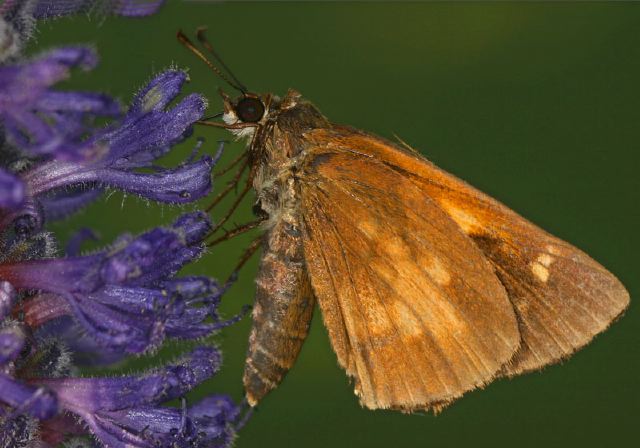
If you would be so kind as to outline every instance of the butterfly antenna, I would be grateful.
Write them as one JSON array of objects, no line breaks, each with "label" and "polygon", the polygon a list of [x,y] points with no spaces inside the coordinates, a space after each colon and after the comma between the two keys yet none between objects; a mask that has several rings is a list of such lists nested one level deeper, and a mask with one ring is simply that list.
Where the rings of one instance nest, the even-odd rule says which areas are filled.
[{"label": "butterfly antenna", "polygon": [[178,30],[176,37],[177,36],[178,41],[193,53],[205,63],[214,73],[228,84],[228,85],[244,94],[247,94],[247,89],[242,85],[231,80],[216,66],[201,52],[181,30]]},{"label": "butterfly antenna", "polygon": [[196,31],[196,36],[198,40],[207,50],[221,66],[231,77],[237,85],[237,86],[241,87],[244,91],[248,90],[244,84],[239,80],[224,62],[214,49],[212,45],[209,41],[206,36],[207,27],[199,27]]}]

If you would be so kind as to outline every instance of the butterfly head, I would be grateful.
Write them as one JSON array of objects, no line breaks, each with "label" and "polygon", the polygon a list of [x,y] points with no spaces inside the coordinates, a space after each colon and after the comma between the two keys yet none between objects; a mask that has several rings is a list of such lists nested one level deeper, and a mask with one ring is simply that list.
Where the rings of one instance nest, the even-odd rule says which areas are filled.
[{"label": "butterfly head", "polygon": [[227,94],[220,90],[220,95],[222,96],[224,104],[224,111],[223,118],[226,124],[245,123],[258,123],[262,121],[267,110],[265,99],[256,94],[250,93],[245,93],[234,100],[230,98]]},{"label": "butterfly head", "polygon": [[176,36],[179,42],[205,63],[216,75],[234,89],[241,93],[235,100],[219,88],[219,93],[223,100],[224,108],[222,116],[227,128],[238,138],[252,138],[257,129],[263,126],[267,121],[276,119],[283,112],[294,108],[298,105],[301,95],[291,89],[283,99],[269,94],[260,95],[249,92],[245,85],[232,73],[214,49],[213,45],[208,41],[205,35],[206,28],[201,27],[196,30],[196,35],[200,43],[213,59],[211,60],[179,29]]},{"label": "butterfly head", "polygon": [[240,138],[253,136],[256,129],[264,125],[268,120],[277,118],[278,115],[284,111],[294,108],[298,103],[301,97],[298,92],[291,90],[282,98],[268,93],[261,95],[249,92],[243,93],[235,99],[231,97],[220,88],[219,93],[223,100],[224,110],[222,117],[226,125],[238,127],[234,129],[230,127],[229,130],[235,135]]},{"label": "butterfly head", "polygon": [[[236,98],[232,98],[220,88],[219,93],[223,101],[224,109],[222,117],[225,124],[232,126],[240,126],[237,128],[228,128],[238,138],[253,136],[256,128],[261,125],[264,121],[268,111],[267,97],[248,92],[242,94]],[[248,125],[245,127],[239,127],[244,124]]]}]

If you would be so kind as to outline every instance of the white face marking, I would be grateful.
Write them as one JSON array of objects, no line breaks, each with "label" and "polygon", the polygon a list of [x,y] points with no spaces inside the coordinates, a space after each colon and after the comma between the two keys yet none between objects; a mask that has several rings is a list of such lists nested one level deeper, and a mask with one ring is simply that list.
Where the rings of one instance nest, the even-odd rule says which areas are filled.
[{"label": "white face marking", "polygon": [[238,120],[237,116],[233,110],[224,113],[223,116],[223,120],[226,124],[231,125],[235,124]]},{"label": "white face marking", "polygon": [[[245,127],[247,128],[235,129],[228,129],[236,138],[238,140],[246,139],[247,141],[252,139],[256,129],[255,127]],[[233,125],[239,122],[239,120],[237,116],[233,110],[224,113],[222,118],[224,122],[228,125]]]}]

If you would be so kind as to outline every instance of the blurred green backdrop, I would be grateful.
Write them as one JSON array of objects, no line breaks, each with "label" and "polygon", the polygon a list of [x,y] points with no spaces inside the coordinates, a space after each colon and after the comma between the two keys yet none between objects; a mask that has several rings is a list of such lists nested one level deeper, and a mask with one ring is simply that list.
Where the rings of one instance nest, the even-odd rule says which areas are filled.
[{"label": "blurred green backdrop", "polygon": [[[209,36],[239,77],[253,90],[281,93],[293,86],[314,102],[330,118],[390,138],[396,134],[440,165],[497,198],[546,229],[585,250],[619,276],[636,299],[640,290],[639,264],[640,134],[640,3],[561,3],[296,3],[191,1],[168,3],[158,15],[143,20],[74,18],[43,23],[32,52],[59,44],[91,42],[98,48],[102,62],[93,73],[77,73],[65,87],[101,89],[125,100],[155,72],[173,64],[192,69],[187,91],[204,92],[210,99],[211,114],[221,110],[216,88],[223,84],[174,39],[178,27],[190,33],[199,25],[209,26]],[[333,447],[566,446],[597,447],[633,444],[640,410],[638,383],[640,318],[634,301],[624,318],[565,364],[515,379],[498,381],[482,391],[475,391],[436,417],[361,410],[343,372],[338,368],[318,312],[298,363],[278,390],[266,399],[238,439],[238,448],[278,446]],[[181,210],[151,206],[137,199],[116,194],[95,204],[88,211],[55,227],[64,239],[81,224],[99,230],[105,243],[125,229],[137,231],[168,221]],[[241,374],[250,320],[246,319],[215,338],[225,351],[224,371],[197,393],[220,390],[241,398]],[[189,271],[225,278],[249,237],[218,246]],[[253,259],[224,300],[223,310],[230,316],[252,300],[257,260]],[[196,135],[207,137],[207,150],[214,150],[216,140],[227,137],[223,131],[196,129]],[[194,139],[177,148],[170,161],[175,162],[188,155]],[[240,224],[250,218],[249,201],[234,220]],[[142,358],[123,367],[124,371],[155,362]],[[241,146],[229,144],[224,160],[232,159]],[[173,345],[159,355],[170,358],[178,347]]]}]

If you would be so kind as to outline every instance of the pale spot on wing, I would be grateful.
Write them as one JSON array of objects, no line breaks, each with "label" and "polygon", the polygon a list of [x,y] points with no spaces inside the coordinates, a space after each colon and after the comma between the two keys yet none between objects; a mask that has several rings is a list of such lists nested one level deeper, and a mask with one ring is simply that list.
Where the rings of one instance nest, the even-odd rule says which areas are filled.
[{"label": "pale spot on wing", "polygon": [[423,335],[425,330],[420,320],[416,316],[414,311],[412,311],[410,307],[400,300],[396,300],[393,305],[393,311],[396,313],[397,321],[402,324],[400,328],[405,335]]},{"label": "pale spot on wing", "polygon": [[539,263],[545,267],[549,267],[555,260],[553,257],[548,254],[544,253],[538,256],[537,261]]},{"label": "pale spot on wing", "polygon": [[[513,307],[493,270],[480,251],[464,232],[481,233],[484,216],[453,200],[447,209],[434,203],[422,188],[383,164],[373,163],[346,152],[332,153],[328,163],[321,163],[313,167],[317,176],[302,185],[303,215],[308,215],[309,241],[305,241],[305,257],[309,266],[310,276],[334,344],[340,348],[345,345],[336,335],[335,327],[342,326],[348,345],[341,363],[356,380],[356,391],[365,406],[372,408],[398,407],[407,410],[433,407],[456,398],[466,391],[490,381],[518,347],[520,339]],[[470,274],[459,278],[457,273],[468,269]],[[324,194],[315,194],[319,184]],[[366,170],[368,176],[362,176],[361,170]]]},{"label": "pale spot on wing", "polygon": [[441,286],[445,286],[449,284],[451,280],[451,277],[447,269],[440,259],[436,257],[433,257],[423,265],[432,279]]},{"label": "pale spot on wing", "polygon": [[546,247],[546,251],[551,254],[556,256],[560,255],[560,251],[559,248],[553,245],[547,245]]},{"label": "pale spot on wing", "polygon": [[429,329],[439,341],[449,340],[451,336],[468,330],[465,318],[450,301],[443,297],[441,292],[436,288],[434,283],[415,262],[408,263],[404,260],[397,260],[395,265],[391,266],[384,260],[372,260],[371,267],[391,288],[399,297],[430,297],[430,301],[416,301],[414,310],[424,321],[429,323]]},{"label": "pale spot on wing", "polygon": [[[530,263],[531,269],[533,273],[538,279],[544,283],[548,282],[549,274],[549,269],[548,269],[555,260],[552,256],[546,253],[542,253],[537,257],[536,261]],[[552,247],[551,245],[547,247]]]},{"label": "pale spot on wing", "polygon": [[392,285],[394,284],[398,277],[398,272],[386,263],[373,262],[372,266],[375,270],[383,279],[387,284]]},{"label": "pale spot on wing", "polygon": [[383,307],[369,307],[364,310],[367,321],[367,327],[370,334],[383,340],[387,336],[394,333],[395,329]]},{"label": "pale spot on wing", "polygon": [[483,229],[478,219],[466,211],[454,205],[450,202],[442,199],[441,206],[466,234],[472,234]]},{"label": "pale spot on wing", "polygon": [[438,339],[445,340],[449,340],[453,334],[459,334],[468,330],[465,318],[459,311],[435,286],[434,282],[417,267],[411,270],[407,270],[408,278],[399,278],[395,287],[396,291],[411,290],[408,297],[424,296],[432,298],[430,302],[420,304],[416,309],[425,322],[427,322],[432,332]]},{"label": "pale spot on wing", "polygon": [[408,247],[404,241],[400,238],[395,236],[390,236],[387,240],[383,242],[384,247],[387,252],[391,257],[393,259],[397,259],[401,258],[405,259],[410,256],[410,251]]},{"label": "pale spot on wing", "polygon": [[530,266],[533,273],[539,280],[545,283],[547,282],[549,276],[549,272],[547,268],[540,263],[536,261],[537,262],[532,262]]},{"label": "pale spot on wing", "polygon": [[376,222],[367,220],[362,220],[357,223],[359,230],[363,232],[367,237],[373,240],[377,239],[378,235],[378,226]]}]

